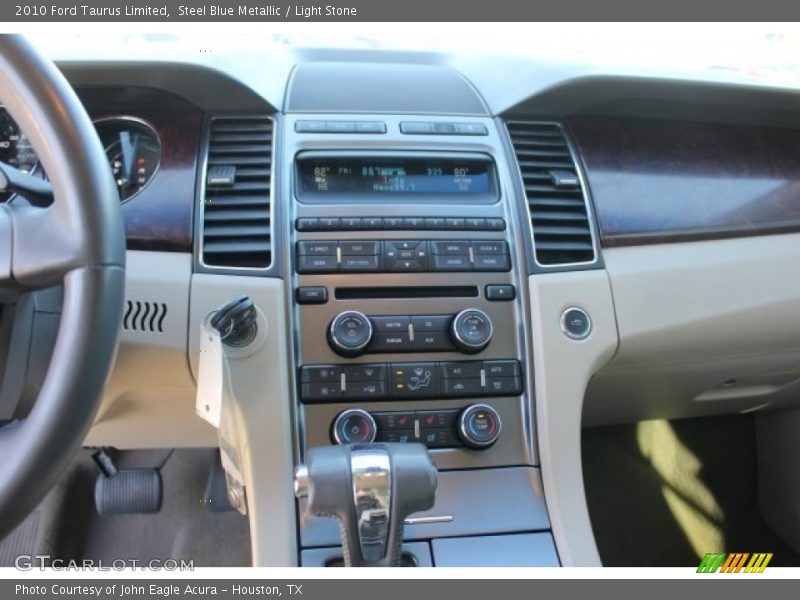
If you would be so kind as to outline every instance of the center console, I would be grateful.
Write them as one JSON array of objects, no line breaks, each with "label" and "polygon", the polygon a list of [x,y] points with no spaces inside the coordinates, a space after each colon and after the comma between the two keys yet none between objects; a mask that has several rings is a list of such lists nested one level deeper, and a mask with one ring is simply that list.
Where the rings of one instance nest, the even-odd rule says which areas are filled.
[{"label": "center console", "polygon": [[[406,538],[419,564],[459,564],[459,548],[468,548],[474,560],[476,544],[508,558],[503,564],[559,564],[550,533],[538,469],[530,372],[527,279],[512,182],[516,170],[507,165],[501,135],[493,119],[472,117],[407,118],[395,115],[288,115],[285,121],[286,177],[290,183],[290,299],[294,328],[296,454],[299,463],[311,447],[374,441],[417,442],[427,445],[439,471],[439,490],[434,508],[407,519]],[[332,560],[340,537],[332,519],[304,518],[302,502],[299,508],[301,561],[306,566]]]}]

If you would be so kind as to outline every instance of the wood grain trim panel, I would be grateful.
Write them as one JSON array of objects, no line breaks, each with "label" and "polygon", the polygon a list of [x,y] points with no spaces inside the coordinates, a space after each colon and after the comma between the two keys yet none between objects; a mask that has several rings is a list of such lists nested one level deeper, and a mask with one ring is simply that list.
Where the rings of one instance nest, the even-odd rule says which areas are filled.
[{"label": "wood grain trim panel", "polygon": [[570,118],[565,124],[581,156],[593,199],[603,246],[608,247],[714,239],[800,231],[800,130],[676,121],[593,117]]},{"label": "wood grain trim panel", "polygon": [[183,99],[168,92],[147,88],[99,88],[78,89],[79,94],[93,120],[129,116],[144,120],[158,132],[162,146],[161,163],[153,178],[145,188],[122,205],[125,223],[128,249],[158,251],[193,252],[193,210],[195,203],[196,173],[204,119],[202,111]]}]

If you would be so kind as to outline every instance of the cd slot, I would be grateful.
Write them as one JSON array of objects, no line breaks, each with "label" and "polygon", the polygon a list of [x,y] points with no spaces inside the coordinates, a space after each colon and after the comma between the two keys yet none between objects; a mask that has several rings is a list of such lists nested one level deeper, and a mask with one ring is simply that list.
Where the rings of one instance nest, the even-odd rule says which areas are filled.
[{"label": "cd slot", "polygon": [[479,296],[478,286],[388,286],[386,287],[337,287],[334,293],[337,300],[375,299],[431,298],[473,298]]}]

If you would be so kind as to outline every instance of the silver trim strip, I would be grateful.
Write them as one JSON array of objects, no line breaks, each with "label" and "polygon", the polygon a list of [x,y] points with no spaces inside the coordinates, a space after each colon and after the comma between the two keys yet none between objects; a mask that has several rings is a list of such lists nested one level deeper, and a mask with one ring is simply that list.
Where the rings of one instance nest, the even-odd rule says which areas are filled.
[{"label": "silver trim strip", "polygon": [[449,523],[454,521],[454,517],[451,515],[443,515],[441,516],[411,517],[405,519],[404,523],[405,525],[426,524]]}]

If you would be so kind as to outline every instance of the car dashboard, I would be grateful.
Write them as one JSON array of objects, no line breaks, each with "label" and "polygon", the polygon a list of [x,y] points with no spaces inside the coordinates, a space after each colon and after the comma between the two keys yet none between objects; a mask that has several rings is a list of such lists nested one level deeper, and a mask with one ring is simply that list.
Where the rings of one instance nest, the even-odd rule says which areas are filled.
[{"label": "car dashboard", "polygon": [[[436,506],[407,520],[406,546],[420,565],[457,566],[479,554],[499,565],[599,565],[584,495],[580,451],[582,427],[657,418],[677,418],[792,407],[800,384],[797,255],[800,227],[800,123],[795,90],[737,83],[608,73],[544,79],[536,64],[451,62],[377,52],[346,56],[299,55],[290,68],[246,78],[226,74],[221,67],[165,62],[65,62],[60,65],[95,122],[121,194],[128,244],[126,304],[116,365],[86,445],[142,448],[216,446],[217,432],[194,413],[202,324],[215,309],[236,296],[250,296],[257,309],[257,328],[247,342],[227,348],[232,398],[242,419],[242,460],[255,565],[324,565],[338,552],[339,532],[334,520],[307,516],[292,494],[292,473],[311,448],[338,443],[419,441],[428,447],[440,473]],[[3,116],[4,152],[35,175],[44,176],[13,122]]]}]

